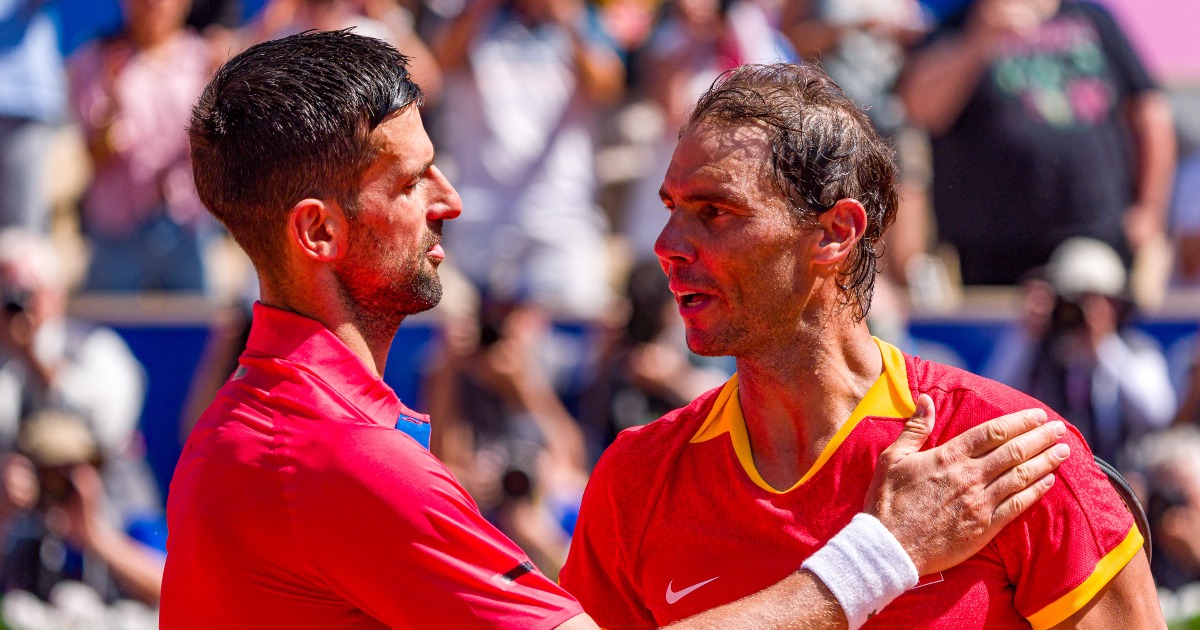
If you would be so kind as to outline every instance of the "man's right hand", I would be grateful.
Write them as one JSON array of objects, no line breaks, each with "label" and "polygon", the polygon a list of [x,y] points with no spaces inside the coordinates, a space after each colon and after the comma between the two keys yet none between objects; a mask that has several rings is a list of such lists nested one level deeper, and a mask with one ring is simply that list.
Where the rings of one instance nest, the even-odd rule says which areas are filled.
[{"label": "man's right hand", "polygon": [[1069,446],[1055,444],[1067,429],[1061,421],[1046,423],[1046,413],[1040,409],[1028,409],[994,419],[927,451],[920,451],[934,425],[933,400],[924,394],[917,400],[917,410],[895,442],[881,454],[864,510],[878,518],[907,551],[921,576],[947,569],[974,555],[1010,522],[1044,495],[1054,483],[1053,471],[1070,455]]}]

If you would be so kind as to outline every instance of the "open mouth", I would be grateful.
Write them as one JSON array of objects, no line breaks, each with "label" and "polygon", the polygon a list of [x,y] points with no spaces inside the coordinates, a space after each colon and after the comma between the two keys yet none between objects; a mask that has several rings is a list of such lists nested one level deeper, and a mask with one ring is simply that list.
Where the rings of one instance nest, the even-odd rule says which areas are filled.
[{"label": "open mouth", "polygon": [[711,297],[711,295],[697,292],[682,292],[676,294],[678,303],[681,309],[691,309],[699,307],[705,304]]}]

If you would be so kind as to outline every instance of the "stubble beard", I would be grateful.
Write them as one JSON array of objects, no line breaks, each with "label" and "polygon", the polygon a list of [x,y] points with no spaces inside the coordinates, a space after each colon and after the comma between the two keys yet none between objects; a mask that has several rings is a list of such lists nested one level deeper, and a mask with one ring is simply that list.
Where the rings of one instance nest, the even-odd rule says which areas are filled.
[{"label": "stubble beard", "polygon": [[[440,238],[431,232],[426,237],[419,251],[404,260],[388,260],[380,257],[378,248],[362,243],[353,243],[351,248],[358,253],[355,261],[345,273],[338,274],[344,300],[348,303],[362,327],[374,336],[393,335],[405,317],[431,309],[439,303],[444,293],[436,267],[427,260],[427,252]],[[368,282],[365,278],[388,271],[394,272],[384,283]],[[368,269],[370,273],[358,273],[356,269]]]}]

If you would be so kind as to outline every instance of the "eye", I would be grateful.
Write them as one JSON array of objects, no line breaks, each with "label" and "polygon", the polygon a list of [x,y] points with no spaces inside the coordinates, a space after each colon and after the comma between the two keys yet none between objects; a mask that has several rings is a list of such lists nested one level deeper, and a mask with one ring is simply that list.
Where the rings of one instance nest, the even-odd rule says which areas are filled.
[{"label": "eye", "polygon": [[728,214],[728,211],[722,208],[710,204],[706,204],[700,209],[700,213],[704,218],[711,219],[715,219]]}]

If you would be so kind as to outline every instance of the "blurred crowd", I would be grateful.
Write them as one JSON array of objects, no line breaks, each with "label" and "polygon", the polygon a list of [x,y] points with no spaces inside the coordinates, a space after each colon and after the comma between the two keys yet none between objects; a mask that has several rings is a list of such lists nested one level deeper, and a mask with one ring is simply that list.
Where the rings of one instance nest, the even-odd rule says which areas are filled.
[{"label": "blurred crowd", "polygon": [[[1096,453],[1125,471],[1152,519],[1155,578],[1174,590],[1200,578],[1200,343],[1186,342],[1168,353],[1133,324],[1177,288],[1200,288],[1200,135],[1193,133],[1200,113],[1168,98],[1175,86],[1151,75],[1119,22],[1102,5],[1062,0],[225,0],[0,0],[0,520],[3,590],[33,595],[3,598],[5,618],[24,627],[54,627],[81,597],[128,628],[131,599],[152,610],[158,595],[163,544],[162,503],[145,462],[138,424],[147,375],[114,331],[66,315],[69,295],[168,293],[200,297],[244,313],[256,281],[195,195],[184,128],[199,92],[220,63],[255,42],[310,29],[348,29],[390,41],[411,58],[411,71],[426,93],[421,113],[438,150],[438,164],[462,196],[465,212],[445,227],[447,299],[435,312],[438,332],[418,401],[435,420],[432,447],[492,519],[552,577],[564,558],[590,465],[620,430],[648,422],[729,378],[730,363],[690,355],[652,246],[667,217],[657,192],[687,108],[722,72],[744,63],[786,61],[820,64],[866,112],[897,153],[902,193],[870,322],[874,334],[930,358],[960,364],[952,349],[914,340],[905,326],[909,309],[946,313],[967,285],[1018,286],[1020,316],[998,344],[983,373],[1042,399],[1082,430]],[[182,429],[229,373],[244,340],[245,316],[224,317],[198,370]]]}]

